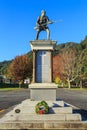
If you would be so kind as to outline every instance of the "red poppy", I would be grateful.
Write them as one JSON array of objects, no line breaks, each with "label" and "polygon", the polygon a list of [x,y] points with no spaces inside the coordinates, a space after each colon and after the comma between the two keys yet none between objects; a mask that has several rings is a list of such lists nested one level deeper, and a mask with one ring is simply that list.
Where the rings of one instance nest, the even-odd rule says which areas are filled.
[{"label": "red poppy", "polygon": [[39,114],[43,114],[44,112],[44,110],[41,110],[40,109]]}]

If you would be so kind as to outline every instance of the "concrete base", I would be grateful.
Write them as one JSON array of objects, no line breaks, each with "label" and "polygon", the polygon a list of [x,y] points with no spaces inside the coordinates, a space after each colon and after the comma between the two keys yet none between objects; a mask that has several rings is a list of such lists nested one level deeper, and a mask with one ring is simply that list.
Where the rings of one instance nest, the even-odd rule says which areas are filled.
[{"label": "concrete base", "polygon": [[[18,129],[49,129],[59,129],[63,130],[64,129],[68,130],[72,128],[78,129],[80,128],[84,130],[86,130],[83,128],[87,128],[87,124],[82,122],[81,119],[81,115],[79,114],[73,114],[72,112],[72,108],[73,107],[69,106],[62,101],[46,101],[48,104],[51,110],[53,109],[54,111],[55,112],[49,111],[49,114],[39,115],[35,113],[35,105],[40,101],[32,101],[29,99],[27,99],[20,104],[15,107],[14,108],[13,110],[8,113],[3,117],[0,120],[0,129]],[[15,111],[16,109],[20,109],[20,113],[16,113]],[[65,106],[67,107],[64,107]]]},{"label": "concrete base", "polygon": [[60,121],[62,122],[52,121],[29,121],[31,122],[23,121],[18,121],[20,122],[16,121],[15,122],[11,122],[5,123],[5,122],[1,124],[0,125],[1,130],[4,130],[2,129],[7,130],[12,130],[10,129],[15,130],[87,130],[87,123],[83,122],[85,123],[79,122],[64,122]]},{"label": "concrete base", "polygon": [[[13,110],[8,113],[3,117],[0,120],[0,129],[18,129],[39,129],[37,130],[44,129],[56,129],[67,130],[74,129],[72,130],[77,129],[79,130],[80,128],[84,130],[87,128],[87,123],[81,121],[81,115],[79,114],[73,114],[72,112],[72,108],[73,107],[69,106],[62,101],[46,101],[48,104],[51,110],[53,109],[53,111],[49,111],[49,114],[39,115],[35,113],[35,105],[40,101],[32,101],[29,99],[27,99],[20,104],[13,108]],[[16,109],[20,109],[20,113],[15,113],[15,111]]]},{"label": "concrete base", "polygon": [[56,101],[56,93],[57,85],[53,83],[33,83],[29,85],[30,91],[30,98],[32,101],[37,100],[47,100],[45,101],[49,100]]}]

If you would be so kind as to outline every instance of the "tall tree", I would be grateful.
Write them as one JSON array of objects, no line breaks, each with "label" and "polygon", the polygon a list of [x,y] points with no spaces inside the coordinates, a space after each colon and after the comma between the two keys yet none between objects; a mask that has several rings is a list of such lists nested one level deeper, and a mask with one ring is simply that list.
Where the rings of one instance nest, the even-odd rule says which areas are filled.
[{"label": "tall tree", "polygon": [[31,77],[32,73],[32,60],[27,57],[29,56],[25,55],[21,55],[23,56],[16,56],[15,58],[10,65],[8,69],[8,77],[13,79],[16,80],[23,80],[27,78],[27,77]]},{"label": "tall tree", "polygon": [[78,78],[80,79],[80,88],[82,88],[82,82],[83,80],[87,80],[87,50],[85,49],[83,50],[82,50],[81,54],[78,55],[78,62],[77,60],[79,70],[79,74]]},{"label": "tall tree", "polygon": [[70,51],[66,51],[62,52],[59,64],[58,65],[58,66],[60,73],[64,79],[68,82],[68,86],[70,89],[71,86],[71,84],[70,86],[71,82],[75,80],[78,76],[78,69],[76,65],[76,61],[75,50],[68,50]]}]

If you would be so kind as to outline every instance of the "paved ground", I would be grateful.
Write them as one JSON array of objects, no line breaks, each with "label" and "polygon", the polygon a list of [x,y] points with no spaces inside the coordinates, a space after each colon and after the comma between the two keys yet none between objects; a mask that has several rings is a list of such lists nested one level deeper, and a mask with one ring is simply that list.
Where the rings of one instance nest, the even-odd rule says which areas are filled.
[{"label": "paved ground", "polygon": [[69,103],[78,107],[82,109],[87,110],[87,90],[76,90],[62,89],[57,89],[57,98],[59,98]]},{"label": "paved ground", "polygon": [[[60,89],[58,87],[57,92],[57,98],[60,99],[64,100],[64,101],[76,106],[80,108],[81,108],[81,109],[80,113],[81,111],[83,115],[84,113],[87,117],[87,90],[76,90]],[[20,103],[22,101],[28,98],[29,98],[29,90],[27,89],[22,89],[24,90],[9,91],[0,91],[0,109],[8,109],[8,108]],[[0,113],[1,115],[1,111]]]},{"label": "paved ground", "polygon": [[24,89],[22,90],[8,91],[0,91],[0,109],[6,109],[14,105],[21,103],[21,101],[25,100],[25,99],[29,98],[29,90],[28,89]]},{"label": "paved ground", "polygon": [[[80,108],[83,109],[87,110],[87,90],[76,90],[60,89],[58,87],[57,92],[57,98],[60,99],[61,99],[67,102]],[[21,102],[22,101],[30,97],[29,94],[29,90],[27,89],[22,89],[24,90],[9,91],[0,91],[0,109],[6,109]]]}]

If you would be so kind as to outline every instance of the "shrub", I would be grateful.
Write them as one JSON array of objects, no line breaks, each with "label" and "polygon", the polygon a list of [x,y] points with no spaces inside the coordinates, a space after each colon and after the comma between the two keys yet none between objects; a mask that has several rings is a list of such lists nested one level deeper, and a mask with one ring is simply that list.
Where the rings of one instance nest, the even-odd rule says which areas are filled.
[{"label": "shrub", "polygon": [[[0,88],[19,88],[19,84],[10,84],[0,83]],[[23,84],[22,83],[21,88],[28,88],[28,84]]]}]

